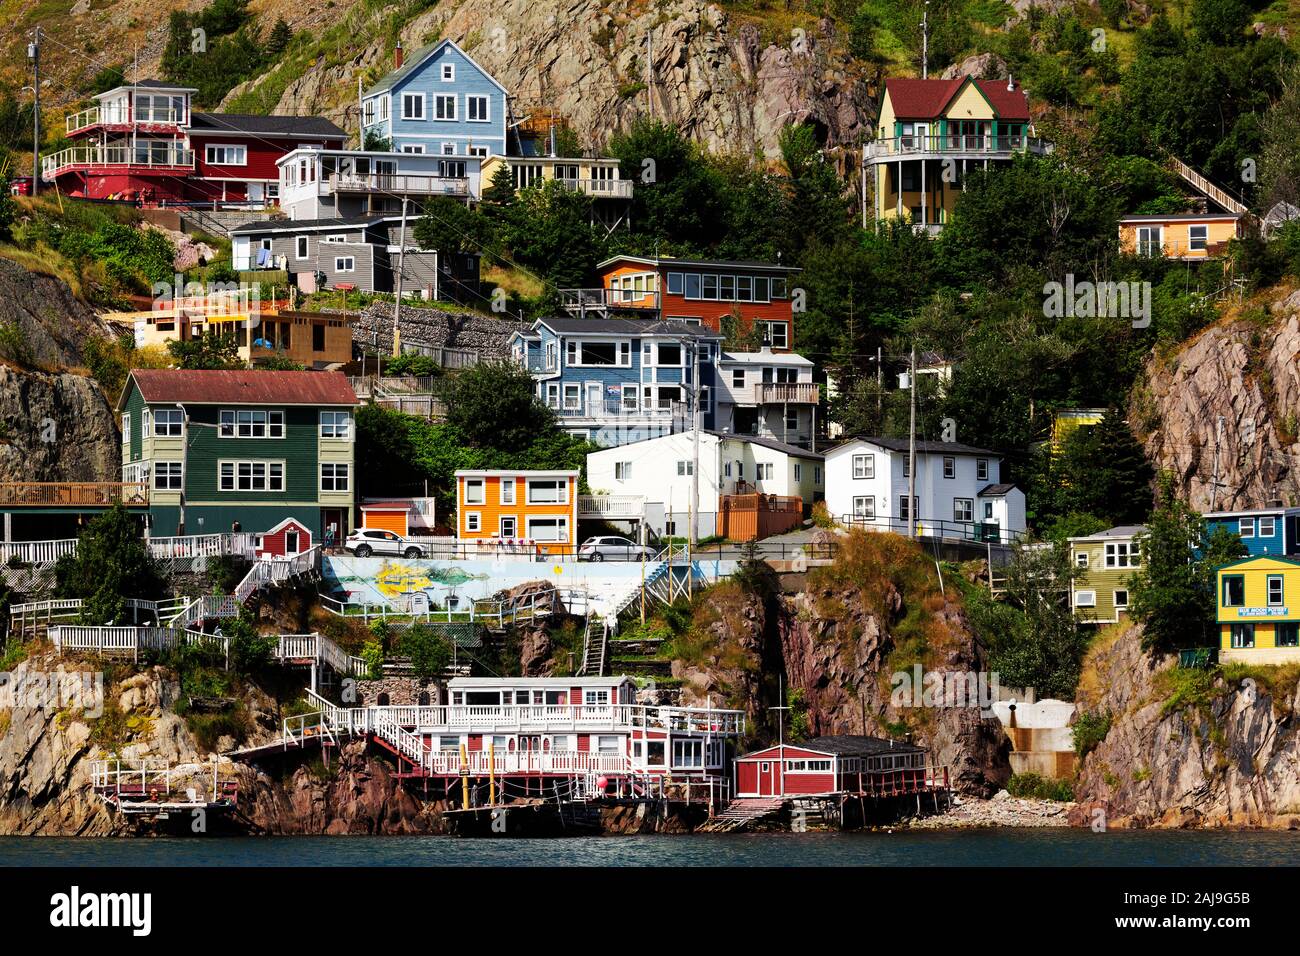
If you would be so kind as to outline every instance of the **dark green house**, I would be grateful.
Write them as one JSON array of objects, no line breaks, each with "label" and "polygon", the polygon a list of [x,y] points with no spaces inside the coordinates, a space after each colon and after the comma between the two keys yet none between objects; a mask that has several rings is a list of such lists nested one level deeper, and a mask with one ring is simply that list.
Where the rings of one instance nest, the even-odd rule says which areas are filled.
[{"label": "dark green house", "polygon": [[221,533],[234,530],[264,535],[266,553],[282,551],[287,528],[292,551],[344,538],[348,530],[355,497],[354,412],[358,401],[346,377],[339,372],[251,370],[202,370],[138,369],[131,372],[117,407],[121,414],[123,481],[149,484],[149,532],[152,537]]}]

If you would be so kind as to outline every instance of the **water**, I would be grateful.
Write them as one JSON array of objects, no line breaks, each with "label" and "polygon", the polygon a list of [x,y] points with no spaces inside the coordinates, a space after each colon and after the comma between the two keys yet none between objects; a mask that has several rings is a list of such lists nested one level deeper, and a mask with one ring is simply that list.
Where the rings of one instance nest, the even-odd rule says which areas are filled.
[{"label": "water", "polygon": [[0,837],[0,866],[529,866],[1172,866],[1278,866],[1290,864],[1300,844],[1300,834],[1286,832],[1178,831],[1118,831],[1102,834],[1072,829],[1000,829],[950,831],[662,836],[618,836],[543,840],[465,839],[446,837],[318,837],[117,839]]}]

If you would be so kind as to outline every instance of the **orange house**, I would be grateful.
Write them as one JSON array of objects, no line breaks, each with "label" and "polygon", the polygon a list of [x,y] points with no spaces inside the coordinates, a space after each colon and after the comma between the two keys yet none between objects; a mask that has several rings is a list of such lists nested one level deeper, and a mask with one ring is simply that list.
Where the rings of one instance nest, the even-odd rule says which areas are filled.
[{"label": "orange house", "polygon": [[577,546],[578,471],[554,471],[460,470],[455,473],[457,484],[457,539],[465,541],[476,541],[551,554],[573,554]]},{"label": "orange house", "polygon": [[1121,250],[1126,253],[1182,260],[1212,259],[1226,254],[1229,241],[1242,238],[1242,217],[1232,214],[1178,214],[1174,215],[1131,215],[1119,219],[1119,235]]}]

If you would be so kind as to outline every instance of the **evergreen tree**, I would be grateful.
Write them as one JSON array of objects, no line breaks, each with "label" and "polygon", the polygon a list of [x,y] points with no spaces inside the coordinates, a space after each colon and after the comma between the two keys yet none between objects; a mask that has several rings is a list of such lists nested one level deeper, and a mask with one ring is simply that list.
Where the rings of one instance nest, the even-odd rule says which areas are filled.
[{"label": "evergreen tree", "polygon": [[76,553],[62,558],[55,565],[56,593],[61,597],[83,599],[82,619],[84,623],[96,625],[125,621],[125,598],[156,599],[163,591],[163,578],[155,562],[147,550],[135,521],[120,503],[92,519],[80,536]]},{"label": "evergreen tree", "polygon": [[283,18],[279,18],[274,25],[266,42],[266,52],[273,57],[277,57],[284,52],[292,38],[292,31],[288,24]]},{"label": "evergreen tree", "polygon": [[193,370],[236,369],[244,367],[243,361],[239,358],[236,336],[211,330],[203,333],[200,337],[187,340],[167,340],[167,349],[179,368]]},{"label": "evergreen tree", "polygon": [[9,178],[0,169],[0,241],[9,241],[12,236],[12,229],[17,213],[17,206],[10,192]]}]

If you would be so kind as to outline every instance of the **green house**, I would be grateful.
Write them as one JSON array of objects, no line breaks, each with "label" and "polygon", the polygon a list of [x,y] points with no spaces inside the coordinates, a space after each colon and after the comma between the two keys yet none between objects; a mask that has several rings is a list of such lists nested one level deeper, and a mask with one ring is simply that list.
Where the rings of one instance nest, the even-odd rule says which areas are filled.
[{"label": "green house", "polygon": [[1146,531],[1143,526],[1118,526],[1094,535],[1069,538],[1070,560],[1079,572],[1071,587],[1071,607],[1076,618],[1082,622],[1099,624],[1116,623],[1129,612],[1131,578],[1142,562],[1137,538]]},{"label": "green house", "polygon": [[121,416],[123,481],[148,483],[148,524],[151,537],[236,531],[276,536],[274,547],[269,539],[265,549],[273,554],[282,548],[287,527],[291,544],[301,549],[346,536],[354,502],[354,412],[358,401],[346,377],[338,372],[254,370],[186,370],[138,369],[132,371],[117,405]]}]

